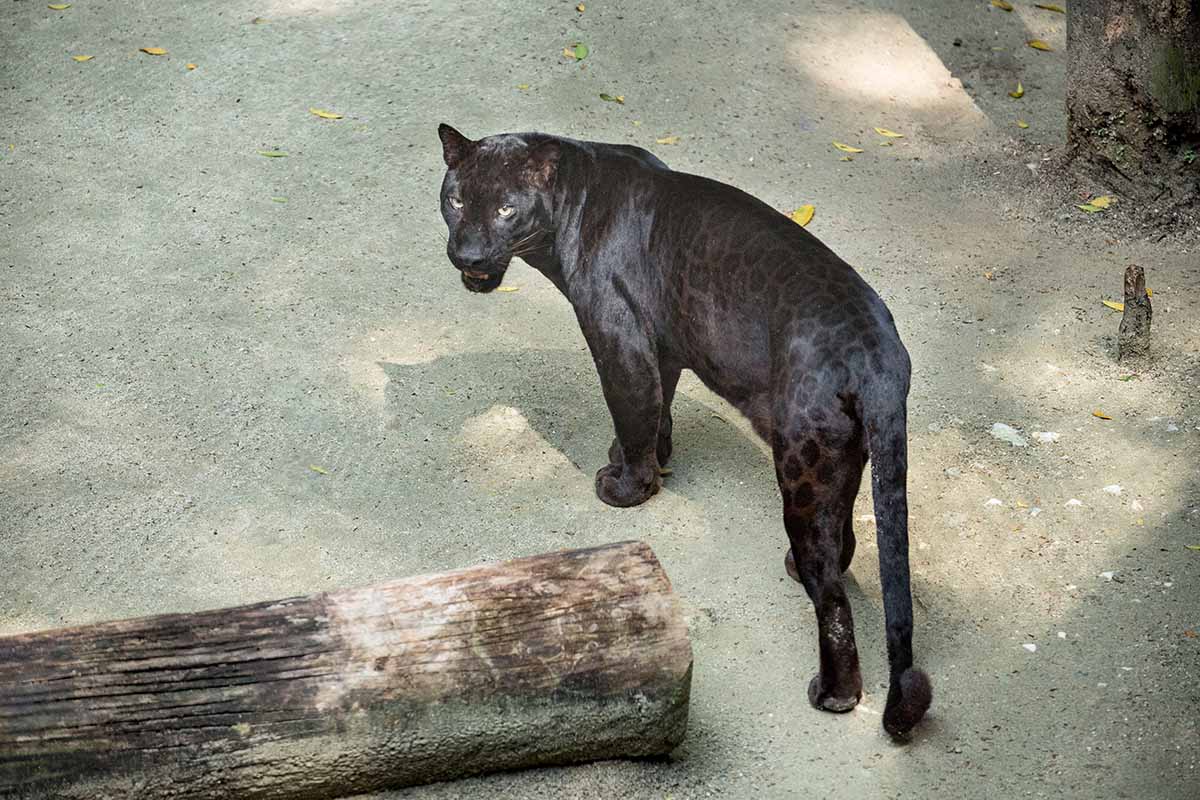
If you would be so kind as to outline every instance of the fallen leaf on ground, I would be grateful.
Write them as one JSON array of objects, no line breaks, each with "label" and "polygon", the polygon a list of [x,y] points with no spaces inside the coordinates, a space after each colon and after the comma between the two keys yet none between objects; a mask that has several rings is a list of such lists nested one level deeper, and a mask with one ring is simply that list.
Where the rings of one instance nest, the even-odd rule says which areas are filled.
[{"label": "fallen leaf on ground", "polygon": [[1186,545],[1185,547],[1190,550],[1200,551],[1200,545]]},{"label": "fallen leaf on ground", "polygon": [[844,156],[839,159],[841,161],[848,162],[853,161],[853,157],[851,156]]},{"label": "fallen leaf on ground", "polygon": [[806,226],[811,220],[815,212],[815,205],[807,204],[801,206],[792,212],[790,218],[802,227]]},{"label": "fallen leaf on ground", "polygon": [[888,147],[893,146],[893,142],[889,140],[887,140],[879,143],[880,148],[881,147]]},{"label": "fallen leaf on ground", "polygon": [[1115,200],[1115,198],[1108,196],[1100,196],[1090,200],[1089,204],[1102,209],[1107,209]]},{"label": "fallen leaf on ground", "polygon": [[287,198],[282,196],[273,196],[270,201],[277,203],[287,203]]},{"label": "fallen leaf on ground", "polygon": [[343,115],[338,113],[320,109],[310,107],[309,112],[321,118],[333,120],[342,119]]},{"label": "fallen leaf on ground", "polygon": [[678,143],[681,137],[677,135],[670,135],[655,139],[657,144],[666,145],[673,145]]},{"label": "fallen leaf on ground", "polygon": [[328,471],[321,467],[316,465],[310,464],[308,468],[312,471],[322,475],[327,475]]},{"label": "fallen leaf on ground", "polygon": [[852,147],[852,146],[835,141],[831,142],[835,148],[844,152],[851,153],[861,153],[865,151],[860,148]]},{"label": "fallen leaf on ground", "polygon": [[1098,409],[1092,412],[1092,415],[1097,418],[1105,420],[1112,420],[1113,418],[1102,411]]},{"label": "fallen leaf on ground", "polygon": [[76,55],[71,58],[77,62],[85,62],[93,59],[95,57],[91,55]]},{"label": "fallen leaf on ground", "polygon": [[1044,41],[1037,39],[1027,41],[1027,45],[1032,48],[1044,51],[1053,51],[1053,48]]},{"label": "fallen leaf on ground", "polygon": [[1151,297],[1153,296],[1153,292],[1151,288],[1146,286],[1146,290],[1147,296]]},{"label": "fallen leaf on ground", "polygon": [[562,54],[566,57],[575,60],[583,60],[589,54],[589,50],[586,44],[580,43],[575,43],[563,49]]},{"label": "fallen leaf on ground", "polygon": [[576,7],[577,12],[582,13],[585,11],[585,4],[583,3],[579,3]]},{"label": "fallen leaf on ground", "polygon": [[510,293],[519,291],[520,287],[514,286],[501,286],[496,289],[497,292]]},{"label": "fallen leaf on ground", "polygon": [[982,274],[984,278],[989,281],[994,281],[995,279],[994,273],[991,271],[986,271]]},{"label": "fallen leaf on ground", "polygon": [[166,49],[159,47],[146,47],[144,48],[140,48],[141,52],[151,55],[157,56],[166,55],[168,51]]},{"label": "fallen leaf on ground", "polygon": [[[1109,198],[1097,198],[1096,200],[1083,204],[1077,206],[1079,209],[1088,213],[1095,213],[1107,210],[1109,206]],[[1097,202],[1101,200],[1105,201],[1103,203]]]},{"label": "fallen leaf on ground", "polygon": [[1119,381],[1124,382],[1128,382],[1133,380],[1137,378],[1137,374],[1129,374],[1118,378]]},{"label": "fallen leaf on ground", "polygon": [[189,63],[185,65],[185,66],[188,71],[196,70],[197,66],[197,65],[193,63]]},{"label": "fallen leaf on ground", "polygon": [[273,150],[269,151],[260,150],[256,151],[259,155],[270,158],[278,158],[285,157],[289,154],[287,152]]},{"label": "fallen leaf on ground", "polygon": [[1023,97],[1024,93],[1024,89],[1022,84],[1019,80],[1016,89],[1008,93],[1009,96],[1015,99]]},{"label": "fallen leaf on ground", "polygon": [[1102,304],[1116,311],[1120,312],[1124,312],[1124,305],[1122,302],[1118,302],[1107,300],[1103,300]]},{"label": "fallen leaf on ground", "polygon": [[1054,4],[1035,4],[1035,7],[1041,9],[1059,13],[1065,14],[1066,10],[1062,7]]},{"label": "fallen leaf on ground", "polygon": [[1013,6],[1005,0],[991,0],[991,5],[995,7],[999,8],[1005,11],[1009,12],[1013,11]]},{"label": "fallen leaf on ground", "polygon": [[48,4],[48,8],[52,10],[65,10],[70,8],[72,4]]},{"label": "fallen leaf on ground", "polygon": [[1189,629],[1184,631],[1183,635],[1187,638],[1197,638],[1198,634],[1193,630]]},{"label": "fallen leaf on ground", "polygon": [[615,102],[619,104],[624,104],[625,100],[624,95],[618,95],[614,96],[606,93],[602,93],[598,96],[603,100],[609,102]]},{"label": "fallen leaf on ground", "polygon": [[518,84],[515,87],[519,90],[524,91],[529,89],[530,85],[526,83]]},{"label": "fallen leaf on ground", "polygon": [[1019,128],[1024,129],[1029,128],[1029,123],[1023,120],[1017,120],[1016,124]]},{"label": "fallen leaf on ground", "polygon": [[903,134],[885,128],[875,127],[874,130],[880,135],[890,138],[904,138]]},{"label": "fallen leaf on ground", "polygon": [[256,17],[251,20],[251,24],[264,24],[268,22],[267,18],[260,17]]}]

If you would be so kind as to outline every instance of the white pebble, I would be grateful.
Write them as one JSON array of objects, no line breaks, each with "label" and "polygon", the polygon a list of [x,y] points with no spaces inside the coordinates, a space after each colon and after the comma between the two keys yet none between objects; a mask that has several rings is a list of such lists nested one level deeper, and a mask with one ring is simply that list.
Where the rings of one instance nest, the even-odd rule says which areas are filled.
[{"label": "white pebble", "polygon": [[1058,630],[1057,635],[1059,639],[1066,639],[1067,635],[1065,631],[1059,631]]},{"label": "white pebble", "polygon": [[1024,649],[1032,653],[1037,651],[1037,645],[1033,643],[1026,643],[1022,645]]},{"label": "white pebble", "polygon": [[1114,575],[1114,571],[1107,571],[1099,573],[1099,577],[1100,577],[1108,581],[1112,581]]},{"label": "white pebble", "polygon": [[1176,432],[1180,429],[1175,423],[1169,423],[1166,427],[1166,432]]},{"label": "white pebble", "polygon": [[1136,499],[1132,501],[1132,502],[1130,507],[1132,511],[1139,512],[1143,511],[1144,509],[1143,505]]},{"label": "white pebble", "polygon": [[1034,507],[1030,509],[1029,514],[1031,517],[1035,517],[1042,513],[1042,509],[1039,507]]},{"label": "white pebble", "polygon": [[1083,505],[1081,501],[1077,499],[1073,498],[1069,500],[1064,504],[1068,507],[1079,507]]},{"label": "white pebble", "polygon": [[1026,447],[1028,444],[1027,440],[1013,427],[1003,423],[997,422],[991,426],[989,433],[995,438],[1009,443],[1015,447]]},{"label": "white pebble", "polygon": [[1003,501],[997,498],[992,497],[984,503],[985,507],[999,506],[1003,506]]},{"label": "white pebble", "polygon": [[1103,487],[1103,491],[1111,495],[1118,496],[1123,492],[1122,487],[1117,484],[1111,484]]},{"label": "white pebble", "polygon": [[1039,442],[1045,444],[1056,442],[1061,438],[1061,434],[1056,432],[1046,431],[1035,431],[1031,434],[1033,438]]}]

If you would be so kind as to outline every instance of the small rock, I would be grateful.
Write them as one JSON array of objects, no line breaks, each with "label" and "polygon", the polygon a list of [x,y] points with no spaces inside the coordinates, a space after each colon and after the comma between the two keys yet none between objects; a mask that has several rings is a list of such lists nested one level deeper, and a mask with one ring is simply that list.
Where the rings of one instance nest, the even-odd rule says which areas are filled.
[{"label": "small rock", "polygon": [[1115,573],[1114,571],[1106,571],[1099,573],[1099,577],[1111,582]]},{"label": "small rock", "polygon": [[1122,493],[1122,487],[1117,484],[1112,484],[1104,487],[1102,491],[1111,495],[1118,496]]},{"label": "small rock", "polygon": [[941,424],[936,422],[928,424],[927,429],[932,433],[936,433],[941,432],[942,428]]},{"label": "small rock", "polygon": [[996,422],[991,427],[989,432],[995,438],[1009,443],[1015,447],[1025,447],[1029,444],[1026,439],[1020,435],[1016,429],[1004,423]]},{"label": "small rock", "polygon": [[1176,432],[1180,429],[1175,423],[1169,423],[1166,427],[1166,432]]},{"label": "small rock", "polygon": [[952,43],[954,47],[960,47],[962,46],[962,42],[961,38],[955,38]]},{"label": "small rock", "polygon": [[1066,639],[1067,635],[1065,631],[1059,631],[1058,630],[1057,635],[1059,639]]},{"label": "small rock", "polygon": [[1031,517],[1035,517],[1042,513],[1042,509],[1039,507],[1034,507],[1030,509],[1029,514]]},{"label": "small rock", "polygon": [[987,372],[997,372],[998,368],[993,365],[989,364],[985,362],[980,362],[979,367],[982,371]]},{"label": "small rock", "polygon": [[1143,505],[1136,499],[1132,501],[1132,502],[1130,507],[1132,511],[1139,512],[1143,511],[1144,509]]},{"label": "small rock", "polygon": [[1025,643],[1021,646],[1030,653],[1036,652],[1037,648],[1037,645],[1033,643]]},{"label": "small rock", "polygon": [[991,498],[984,503],[985,507],[1003,506],[1003,501],[997,498]]},{"label": "small rock", "polygon": [[873,524],[876,522],[876,518],[874,514],[863,514],[858,517],[858,520],[865,523],[869,523]]},{"label": "small rock", "polygon": [[1073,498],[1068,500],[1065,504],[1068,507],[1079,507],[1083,505],[1081,501],[1077,499]]},{"label": "small rock", "polygon": [[1048,431],[1035,431],[1031,434],[1036,441],[1043,444],[1049,444],[1058,441],[1061,437],[1060,433]]},{"label": "small rock", "polygon": [[949,477],[957,477],[961,475],[961,469],[954,467],[949,467],[944,470],[944,474],[945,474]]}]

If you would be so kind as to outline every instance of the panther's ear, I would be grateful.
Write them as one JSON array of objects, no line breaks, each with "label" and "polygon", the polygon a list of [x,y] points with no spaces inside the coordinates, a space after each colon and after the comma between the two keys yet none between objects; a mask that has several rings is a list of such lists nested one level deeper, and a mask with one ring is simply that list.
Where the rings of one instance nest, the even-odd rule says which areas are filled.
[{"label": "panther's ear", "polygon": [[552,139],[541,143],[531,149],[526,166],[526,178],[535,188],[542,189],[548,188],[553,182],[560,156],[560,145],[558,141]]},{"label": "panther's ear", "polygon": [[470,154],[476,143],[468,139],[451,126],[443,123],[438,126],[438,134],[443,146],[443,157],[447,167],[453,169]]}]

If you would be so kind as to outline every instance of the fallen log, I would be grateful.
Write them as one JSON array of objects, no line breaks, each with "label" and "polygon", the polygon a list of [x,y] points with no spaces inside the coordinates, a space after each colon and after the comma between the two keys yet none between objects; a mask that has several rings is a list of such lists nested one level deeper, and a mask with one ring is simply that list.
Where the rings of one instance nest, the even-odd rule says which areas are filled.
[{"label": "fallen log", "polygon": [[77,799],[328,798],[497,770],[668,752],[681,741],[686,727],[692,659],[685,623],[667,577],[647,544],[621,543],[387,582],[379,585],[200,613],[167,615],[0,638],[0,796]]}]

